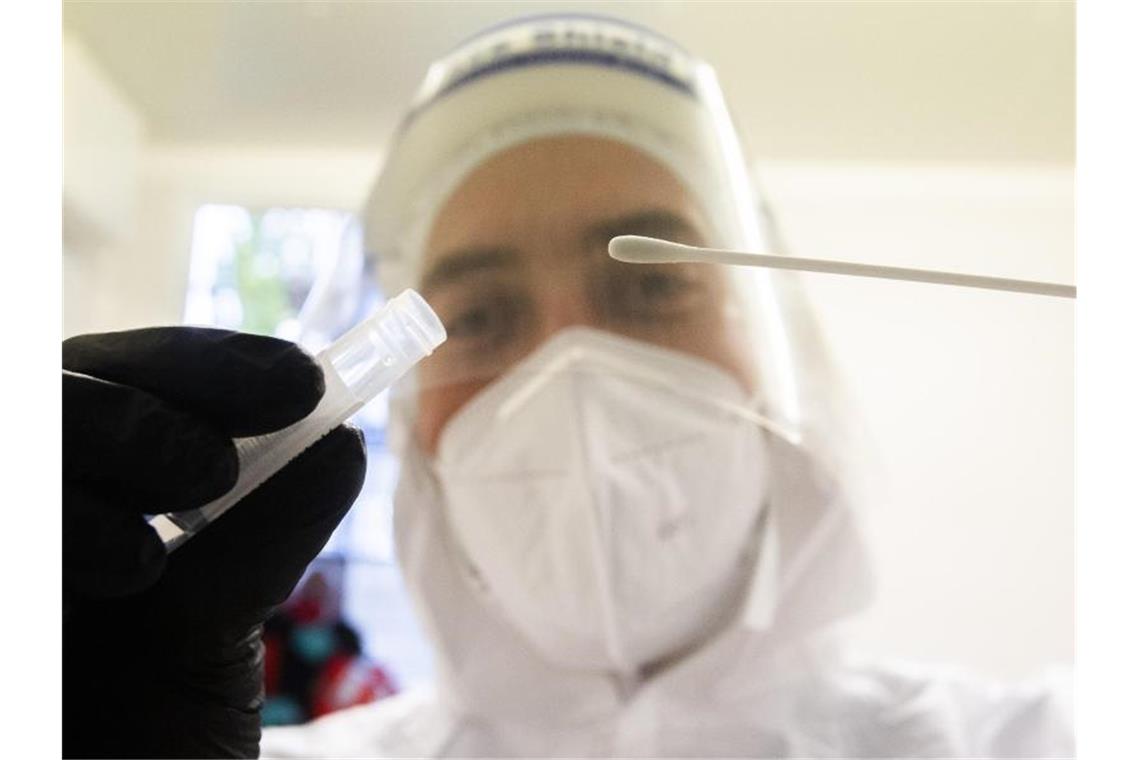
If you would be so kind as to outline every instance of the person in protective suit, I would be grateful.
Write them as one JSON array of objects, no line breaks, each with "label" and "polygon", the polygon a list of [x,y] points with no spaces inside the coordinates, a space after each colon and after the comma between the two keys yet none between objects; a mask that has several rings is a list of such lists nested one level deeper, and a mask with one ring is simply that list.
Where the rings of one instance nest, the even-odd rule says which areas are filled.
[{"label": "person in protective suit", "polygon": [[[871,582],[851,479],[854,449],[828,357],[792,274],[705,264],[622,264],[606,254],[611,238],[629,233],[706,246],[781,252],[778,237],[749,179],[746,162],[712,69],[660,35],[622,22],[591,16],[545,16],[499,25],[435,62],[396,135],[363,215],[365,239],[385,293],[416,287],[443,319],[449,339],[392,391],[392,441],[402,465],[395,501],[396,546],[401,569],[437,659],[434,686],[337,713],[303,726],[266,729],[259,749],[272,757],[353,756],[1062,756],[1073,752],[1064,703],[1046,686],[1002,687],[945,671],[853,660],[833,634],[835,624],[868,604]],[[65,732],[79,753],[93,747],[127,753],[236,754],[257,752],[255,630],[356,495],[363,465],[358,440],[340,432],[299,459],[164,564],[136,516],[200,502],[231,479],[226,436],[270,429],[303,413],[319,389],[281,387],[280,418],[234,421],[234,409],[214,409],[207,376],[173,377],[188,355],[156,351],[146,337],[83,337],[65,346],[65,369],[137,388],[147,404],[209,424],[200,464],[178,464],[181,488],[135,482],[127,467],[72,466],[65,440],[65,475],[78,482],[75,515],[97,515],[107,559],[75,561],[74,635],[67,635]],[[109,688],[103,716],[119,741],[141,725],[139,744],[91,743],[96,732],[83,709]],[[118,586],[80,588],[95,561],[123,563]],[[290,513],[279,537],[251,536],[259,510]],[[284,378],[286,369],[252,361],[248,383]],[[67,379],[94,397],[113,392],[90,378]],[[95,427],[125,429],[86,400]],[[306,364],[285,347],[290,376],[306,377]],[[273,577],[233,578],[239,565]],[[169,709],[167,732],[147,726]],[[128,532],[143,549],[124,558]],[[261,397],[236,410],[272,409]]]}]

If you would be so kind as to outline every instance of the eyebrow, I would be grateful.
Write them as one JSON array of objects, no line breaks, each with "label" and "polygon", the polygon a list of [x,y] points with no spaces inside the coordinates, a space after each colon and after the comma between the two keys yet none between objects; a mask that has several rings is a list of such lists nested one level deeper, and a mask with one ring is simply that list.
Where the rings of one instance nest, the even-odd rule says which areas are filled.
[{"label": "eyebrow", "polygon": [[426,291],[446,285],[477,271],[513,268],[520,264],[521,256],[516,249],[504,247],[474,247],[456,250],[444,255],[425,273],[420,286],[421,290]]},{"label": "eyebrow", "polygon": [[623,235],[636,235],[659,238],[676,242],[694,241],[699,238],[697,230],[693,224],[678,213],[664,209],[654,208],[623,215],[612,219],[608,219],[591,226],[583,235],[582,241],[587,248],[607,247],[612,238]]}]

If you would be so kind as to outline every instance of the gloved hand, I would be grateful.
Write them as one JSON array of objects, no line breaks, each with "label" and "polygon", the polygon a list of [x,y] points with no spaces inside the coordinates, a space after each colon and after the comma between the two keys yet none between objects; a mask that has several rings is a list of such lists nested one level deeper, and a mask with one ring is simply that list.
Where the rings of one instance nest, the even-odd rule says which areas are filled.
[{"label": "gloved hand", "polygon": [[358,431],[342,426],[318,442],[169,557],[142,515],[199,507],[229,490],[237,475],[237,457],[230,438],[271,432],[306,416],[324,392],[323,377],[314,362],[293,344],[275,339],[205,328],[153,328],[71,338],[63,343],[63,368],[89,377],[63,373],[63,570],[65,618],[63,636],[63,746],[65,756],[168,757],[257,756],[260,734],[259,711],[263,693],[261,625],[275,605],[282,603],[360,492],[365,469],[364,441]]}]

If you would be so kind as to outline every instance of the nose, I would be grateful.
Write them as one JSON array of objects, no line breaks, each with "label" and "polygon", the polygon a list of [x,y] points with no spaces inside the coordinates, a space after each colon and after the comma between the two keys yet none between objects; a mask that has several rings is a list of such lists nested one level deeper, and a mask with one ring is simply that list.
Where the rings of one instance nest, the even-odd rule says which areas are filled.
[{"label": "nose", "polygon": [[599,328],[603,326],[603,321],[595,308],[580,287],[576,287],[564,282],[560,284],[553,282],[543,295],[542,306],[538,321],[537,339],[540,344],[545,342],[559,332],[573,326],[586,326]]}]

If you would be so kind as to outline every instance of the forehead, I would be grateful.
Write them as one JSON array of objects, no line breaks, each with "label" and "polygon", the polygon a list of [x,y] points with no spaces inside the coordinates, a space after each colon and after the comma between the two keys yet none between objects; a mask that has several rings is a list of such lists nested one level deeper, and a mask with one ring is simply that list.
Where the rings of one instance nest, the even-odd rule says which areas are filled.
[{"label": "forehead", "polygon": [[703,225],[696,201],[681,181],[666,167],[646,153],[612,139],[578,135],[543,138],[517,145],[493,155],[467,175],[441,206],[429,230],[425,258],[428,263],[456,247],[511,244],[525,247],[534,242],[567,236],[581,236],[583,230],[604,221],[650,212],[666,212],[684,220],[699,233]]}]

